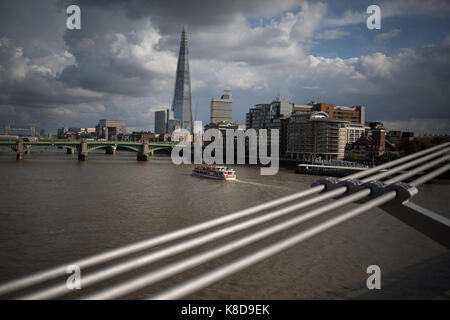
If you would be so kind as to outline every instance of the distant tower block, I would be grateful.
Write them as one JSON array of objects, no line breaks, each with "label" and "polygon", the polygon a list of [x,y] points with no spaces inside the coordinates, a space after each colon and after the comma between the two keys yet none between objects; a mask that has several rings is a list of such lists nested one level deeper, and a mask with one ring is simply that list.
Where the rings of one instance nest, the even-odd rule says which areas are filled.
[{"label": "distant tower block", "polygon": [[167,124],[166,119],[167,118],[165,109],[160,111],[156,111],[155,114],[155,127],[154,129],[155,133],[159,134],[163,134],[166,133]]},{"label": "distant tower block", "polygon": [[232,122],[232,94],[231,90],[225,90],[224,94],[222,95],[220,99],[211,99],[210,122],[211,123],[228,122]]},{"label": "distant tower block", "polygon": [[5,135],[9,136],[10,134],[10,130],[11,128],[9,122],[7,125],[6,123],[5,130]]},{"label": "distant tower block", "polygon": [[188,44],[186,28],[187,27],[183,26],[181,38],[179,54],[176,74],[176,78],[174,96],[172,104],[172,108],[174,115],[174,119],[179,121],[181,127],[190,131],[192,126],[191,86],[190,81],[189,58]]}]

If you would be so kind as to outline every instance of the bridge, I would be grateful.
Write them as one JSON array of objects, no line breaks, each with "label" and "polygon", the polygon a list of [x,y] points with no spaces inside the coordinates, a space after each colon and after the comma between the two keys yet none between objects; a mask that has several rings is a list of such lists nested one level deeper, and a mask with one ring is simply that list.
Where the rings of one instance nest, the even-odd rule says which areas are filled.
[{"label": "bridge", "polygon": [[171,142],[150,142],[146,140],[142,142],[110,141],[97,141],[85,139],[77,140],[52,139],[35,141],[27,141],[22,138],[17,139],[0,141],[0,148],[6,148],[15,151],[17,160],[23,160],[25,154],[29,154],[33,150],[39,148],[53,147],[66,148],[68,154],[78,153],[78,159],[83,161],[88,160],[88,153],[95,150],[101,149],[105,149],[107,154],[114,154],[119,149],[132,151],[137,153],[137,161],[147,161],[151,155],[153,155],[155,151],[168,149],[171,150],[175,144]]},{"label": "bridge", "polygon": [[[450,143],[445,143],[342,178],[327,178],[318,180],[308,189],[220,217],[78,260],[16,279],[0,285],[0,297],[19,299],[51,299],[61,297],[70,298],[76,293],[83,299],[112,299],[124,297],[164,280],[171,280],[172,286],[162,290],[149,293],[148,299],[180,299],[266,259],[347,221],[378,207],[445,247],[450,249],[450,220],[412,202],[419,191],[421,185],[450,170]],[[290,230],[290,235],[253,252],[242,254],[237,258],[173,285],[174,277],[227,254],[234,253],[269,237]],[[69,290],[66,285],[68,266],[78,266],[82,271],[81,290]],[[326,213],[334,213],[331,217],[301,231],[291,231],[294,227],[318,217]],[[186,254],[190,250],[219,240],[219,243],[198,253]],[[244,230],[249,231],[247,235],[236,237],[224,243],[221,239]],[[161,260],[172,257],[172,260],[162,265]],[[287,218],[280,222],[275,220],[282,217]],[[359,205],[346,208],[355,202]],[[108,283],[113,278],[117,283]],[[185,255],[175,259],[180,253]]]}]

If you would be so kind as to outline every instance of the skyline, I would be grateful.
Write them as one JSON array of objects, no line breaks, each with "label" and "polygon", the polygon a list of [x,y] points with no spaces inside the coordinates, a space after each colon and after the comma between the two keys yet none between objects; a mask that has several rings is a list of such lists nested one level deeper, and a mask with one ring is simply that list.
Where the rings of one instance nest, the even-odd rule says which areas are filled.
[{"label": "skyline", "polygon": [[75,1],[69,4],[79,4],[82,13],[81,30],[65,30],[67,1],[46,0],[38,4],[19,1],[15,7],[1,1],[0,66],[0,119],[15,126],[24,126],[33,123],[42,128],[88,126],[103,118],[126,119],[130,129],[143,130],[153,129],[155,110],[170,108],[174,90],[180,29],[183,24],[189,25],[192,103],[199,103],[199,120],[208,123],[210,99],[217,96],[225,89],[233,89],[233,121],[245,123],[245,113],[256,104],[269,102],[279,93],[293,103],[304,104],[312,100],[340,105],[364,105],[367,109],[367,120],[383,121],[389,130],[410,130],[419,133],[450,133],[450,110],[446,105],[450,97],[447,89],[450,83],[450,27],[450,4],[445,1],[397,1],[380,3],[382,18],[381,30],[368,30],[365,23],[368,1],[329,2],[284,0],[275,3],[263,1],[230,2],[225,4],[194,1],[174,5],[136,1],[126,4],[119,1]]}]

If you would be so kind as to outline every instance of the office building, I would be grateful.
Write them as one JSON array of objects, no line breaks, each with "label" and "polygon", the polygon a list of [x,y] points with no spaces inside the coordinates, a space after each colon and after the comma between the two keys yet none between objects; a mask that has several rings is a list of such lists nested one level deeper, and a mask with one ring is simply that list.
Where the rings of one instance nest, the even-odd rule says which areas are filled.
[{"label": "office building", "polygon": [[317,111],[309,112],[296,111],[287,119],[286,148],[286,155],[291,158],[309,161],[316,159],[344,159],[346,144],[350,141],[357,141],[364,133],[364,126],[361,124],[338,119],[333,119],[329,117],[328,113]]},{"label": "office building", "polygon": [[249,109],[249,111],[246,115],[246,129],[268,129],[268,145],[271,145],[271,140],[270,129],[279,129],[279,151],[281,155],[285,154],[287,120],[291,114],[293,105],[289,100],[285,99],[278,95],[276,99],[269,104],[259,104]]},{"label": "office building", "polygon": [[249,111],[246,115],[246,125],[247,129],[251,128],[256,129],[260,129],[275,128],[280,129],[281,123],[280,119],[284,119],[288,118],[291,114],[292,110],[292,103],[278,95],[276,99],[269,104],[258,104],[253,107],[249,109]]},{"label": "office building", "polygon": [[211,99],[210,122],[210,123],[215,124],[222,122],[232,122],[232,94],[231,90],[225,90],[224,94],[222,95],[220,99],[214,99],[216,98]]},{"label": "office building", "polygon": [[180,129],[181,129],[181,125],[179,120],[173,119],[169,119],[167,123],[167,133],[172,134],[175,130]]},{"label": "office building", "polygon": [[163,134],[167,132],[167,114],[166,110],[155,111],[155,119],[154,132],[159,134]]},{"label": "office building", "polygon": [[96,130],[97,138],[108,140],[115,140],[119,134],[123,134],[126,133],[126,120],[118,120],[106,119],[101,119],[96,127]]}]

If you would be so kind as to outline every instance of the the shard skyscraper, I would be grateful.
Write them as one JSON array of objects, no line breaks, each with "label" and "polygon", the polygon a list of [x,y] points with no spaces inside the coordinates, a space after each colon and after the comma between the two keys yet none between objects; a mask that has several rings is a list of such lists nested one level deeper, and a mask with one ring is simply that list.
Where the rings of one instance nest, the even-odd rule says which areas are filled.
[{"label": "the shard skyscraper", "polygon": [[187,36],[186,27],[183,25],[179,54],[176,74],[176,78],[173,102],[172,103],[172,107],[174,119],[179,121],[181,127],[190,131],[192,130],[192,118],[191,95],[189,60],[189,56]]}]

